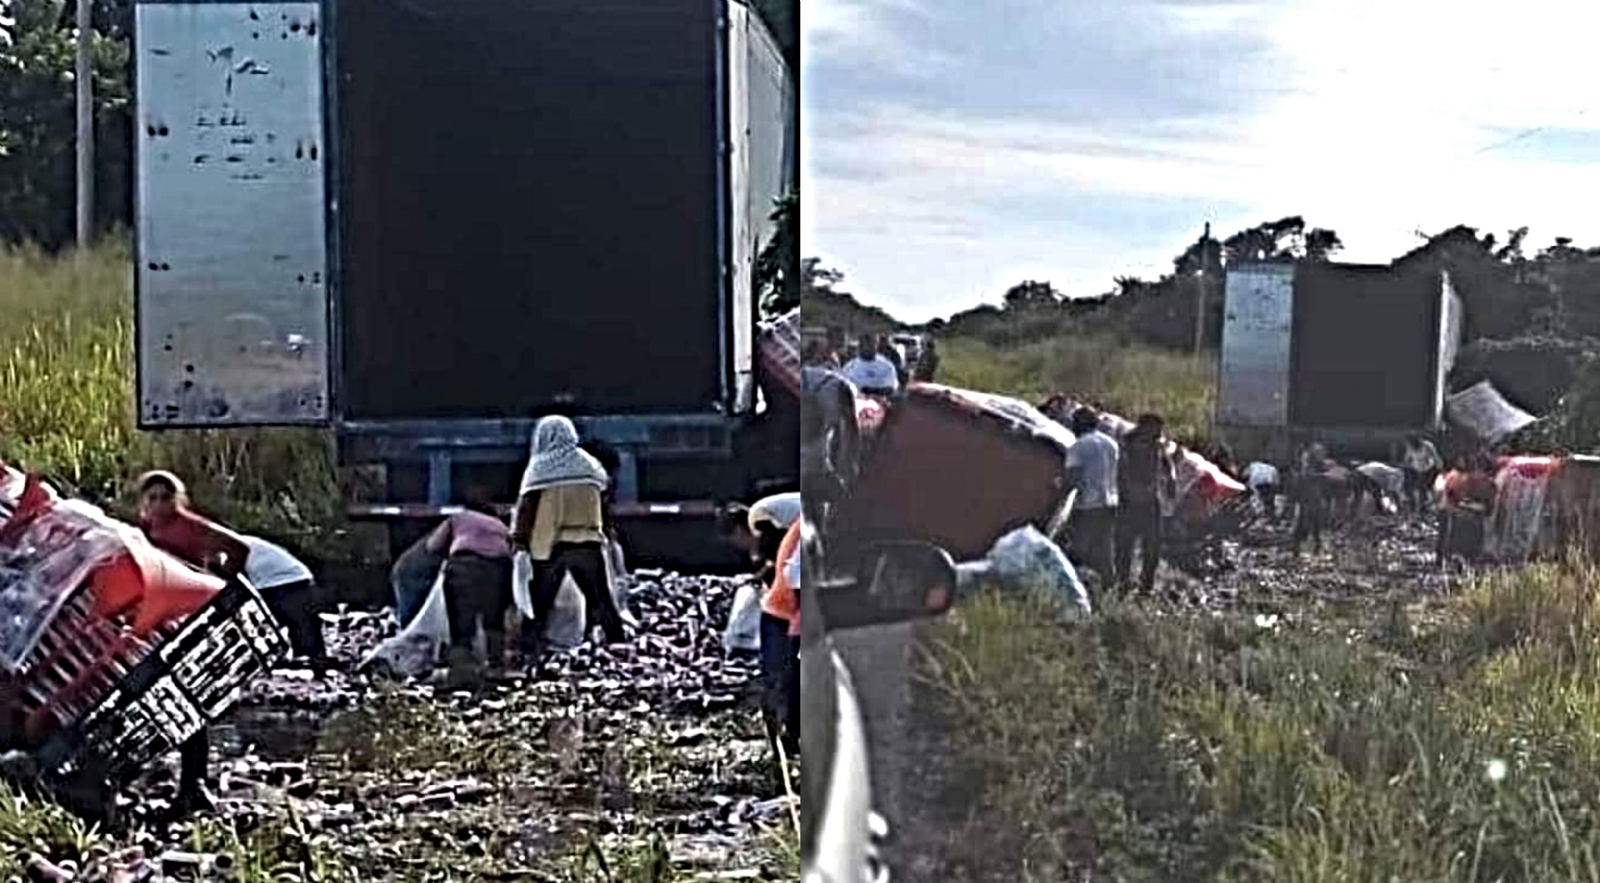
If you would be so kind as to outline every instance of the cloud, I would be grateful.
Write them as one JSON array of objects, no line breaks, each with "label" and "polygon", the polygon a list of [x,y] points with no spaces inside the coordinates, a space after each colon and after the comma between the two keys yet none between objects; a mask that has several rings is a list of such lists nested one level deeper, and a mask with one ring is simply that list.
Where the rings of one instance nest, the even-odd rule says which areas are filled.
[{"label": "cloud", "polygon": [[806,49],[803,205],[806,249],[838,262],[855,290],[908,317],[926,318],[997,298],[1005,287],[1031,273],[1078,295],[1102,292],[1119,273],[1159,274],[1209,218],[1220,234],[1291,213],[1339,230],[1353,260],[1387,260],[1417,243],[1413,232],[1470,222],[1496,231],[1528,223],[1540,242],[1560,234],[1600,241],[1600,222],[1590,208],[1600,193],[1600,99],[1588,94],[1600,66],[1585,40],[1600,23],[1600,8],[1535,1],[1512,9],[1480,3],[1232,2],[1128,0],[1093,8],[1035,0],[968,4],[944,0],[816,0]]}]

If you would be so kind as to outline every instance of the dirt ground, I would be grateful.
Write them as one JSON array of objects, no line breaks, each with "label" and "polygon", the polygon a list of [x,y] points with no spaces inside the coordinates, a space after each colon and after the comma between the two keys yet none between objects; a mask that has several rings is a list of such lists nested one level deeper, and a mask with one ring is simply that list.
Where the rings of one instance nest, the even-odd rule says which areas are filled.
[{"label": "dirt ground", "polygon": [[[129,837],[151,858],[174,851],[220,852],[232,838],[287,817],[318,855],[340,859],[367,880],[531,880],[636,879],[723,880],[793,879],[798,867],[793,803],[762,734],[752,688],[753,661],[727,658],[719,643],[736,580],[640,574],[629,601],[643,625],[635,642],[617,651],[583,647],[549,663],[543,671],[514,676],[474,692],[453,692],[436,683],[396,684],[339,671],[317,680],[308,672],[281,670],[253,684],[239,707],[213,730],[212,784],[220,812],[193,825],[163,827],[153,821],[174,791],[174,760],[139,782],[126,800],[137,831]],[[350,668],[395,627],[385,614],[355,613],[326,617],[330,651]]]}]

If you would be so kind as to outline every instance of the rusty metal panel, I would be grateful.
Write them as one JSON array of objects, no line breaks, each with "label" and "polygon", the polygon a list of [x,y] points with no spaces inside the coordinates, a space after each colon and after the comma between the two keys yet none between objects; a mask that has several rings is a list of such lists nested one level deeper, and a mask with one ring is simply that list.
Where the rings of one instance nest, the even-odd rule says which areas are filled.
[{"label": "rusty metal panel", "polygon": [[1290,376],[1294,304],[1294,269],[1292,265],[1260,264],[1228,269],[1225,287],[1225,314],[1222,338],[1218,402],[1218,423],[1230,426],[1275,427],[1288,425]]},{"label": "rusty metal panel", "polygon": [[328,318],[322,65],[318,3],[139,3],[136,9],[137,182],[136,187],[139,420],[142,427],[321,423],[328,418]]}]

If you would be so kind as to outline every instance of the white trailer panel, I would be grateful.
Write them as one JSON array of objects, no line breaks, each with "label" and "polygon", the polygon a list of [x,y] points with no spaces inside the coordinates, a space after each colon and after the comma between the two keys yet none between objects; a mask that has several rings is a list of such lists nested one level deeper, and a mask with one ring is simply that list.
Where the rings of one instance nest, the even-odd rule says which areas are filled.
[{"label": "white trailer panel", "polygon": [[136,179],[139,424],[146,426],[317,424],[328,419],[328,289],[322,57],[318,3],[139,3],[135,15],[137,97]]},{"label": "white trailer panel", "polygon": [[1282,427],[1288,425],[1294,307],[1294,266],[1290,264],[1259,264],[1228,269],[1225,282],[1225,315],[1222,336],[1217,418],[1220,425],[1244,427]]}]

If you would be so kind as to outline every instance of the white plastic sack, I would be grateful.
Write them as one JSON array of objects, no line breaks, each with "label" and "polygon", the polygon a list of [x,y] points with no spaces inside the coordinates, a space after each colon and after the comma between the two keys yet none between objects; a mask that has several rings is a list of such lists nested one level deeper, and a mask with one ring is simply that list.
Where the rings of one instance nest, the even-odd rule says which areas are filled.
[{"label": "white plastic sack", "polygon": [[630,627],[637,628],[640,624],[637,618],[633,616],[627,603],[627,599],[633,587],[633,578],[627,569],[621,543],[609,537],[606,543],[606,559],[608,579],[615,605],[623,622]]},{"label": "white plastic sack", "polygon": [[740,586],[736,592],[730,610],[728,623],[723,635],[723,646],[726,653],[733,653],[739,651],[758,651],[760,646],[761,587],[758,582],[753,580]]},{"label": "white plastic sack", "polygon": [[518,550],[513,557],[513,596],[516,608],[524,620],[532,620],[534,613],[531,600],[531,584],[533,573],[531,557],[526,550]]},{"label": "white plastic sack", "polygon": [[361,670],[375,665],[385,667],[398,677],[415,677],[425,675],[432,671],[449,642],[450,626],[444,591],[444,574],[440,570],[421,609],[408,625],[397,634],[380,643],[361,663]]},{"label": "white plastic sack", "polygon": [[1040,592],[1060,602],[1070,610],[1086,615],[1092,612],[1091,602],[1086,588],[1062,549],[1033,526],[1029,525],[1009,532],[997,541],[987,556],[992,578],[1009,587]]}]

